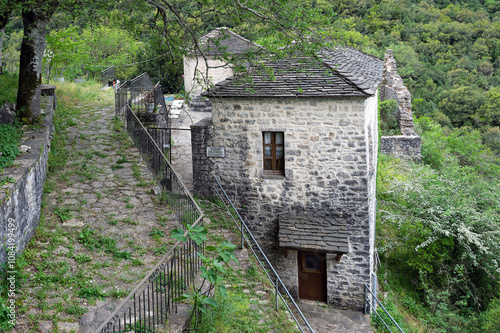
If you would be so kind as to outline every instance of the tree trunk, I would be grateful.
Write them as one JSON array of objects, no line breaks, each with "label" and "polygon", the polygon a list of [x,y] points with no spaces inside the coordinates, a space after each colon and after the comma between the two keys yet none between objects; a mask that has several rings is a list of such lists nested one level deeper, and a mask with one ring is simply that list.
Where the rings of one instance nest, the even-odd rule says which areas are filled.
[{"label": "tree trunk", "polygon": [[19,82],[16,111],[23,122],[34,122],[40,115],[40,111],[41,91],[40,87],[42,76],[42,61],[45,48],[45,39],[47,19],[38,15],[33,11],[27,11],[22,13],[24,28],[24,34],[21,47]]}]

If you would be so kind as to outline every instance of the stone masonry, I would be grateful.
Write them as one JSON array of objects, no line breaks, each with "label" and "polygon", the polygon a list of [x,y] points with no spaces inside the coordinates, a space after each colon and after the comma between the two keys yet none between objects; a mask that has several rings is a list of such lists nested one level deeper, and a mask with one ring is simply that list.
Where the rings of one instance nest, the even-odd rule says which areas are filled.
[{"label": "stone masonry", "polygon": [[380,149],[382,153],[393,156],[398,157],[409,158],[419,163],[421,159],[421,138],[417,135],[408,136],[400,135],[397,136],[382,136],[380,140]]},{"label": "stone masonry", "polygon": [[394,56],[393,49],[388,49],[385,55],[384,64],[383,81],[380,87],[380,97],[381,101],[389,100],[391,99],[396,100],[398,104],[398,108],[396,116],[397,117],[401,132],[404,135],[414,135],[413,124],[413,118],[411,100],[411,93],[405,86],[402,79],[397,72],[396,62]]},{"label": "stone masonry", "polygon": [[34,234],[39,222],[44,183],[46,176],[48,159],[50,148],[50,136],[52,131],[53,101],[54,96],[44,98],[45,109],[41,111],[46,115],[42,130],[35,130],[24,134],[21,144],[31,148],[16,160],[20,167],[7,167],[1,177],[9,176],[16,182],[4,184],[0,190],[0,238],[1,242],[0,253],[0,263],[6,263],[8,258],[7,246],[16,245],[16,254],[21,253]]},{"label": "stone masonry", "polygon": [[[212,120],[191,128],[192,132],[204,137],[193,141],[193,156],[207,151],[220,153],[195,157],[194,174],[199,176],[198,186],[211,187],[205,180],[217,176],[272,262],[292,295],[299,298],[299,287],[311,286],[305,281],[310,277],[305,273],[299,276],[298,250],[326,254],[326,272],[322,271],[321,281],[326,280],[326,286],[312,287],[318,296],[301,295],[306,298],[325,299],[321,295],[325,289],[327,302],[337,307],[360,310],[364,307],[364,284],[372,285],[375,232],[375,185],[378,144],[377,89],[382,80],[383,63],[380,59],[350,48],[322,50],[320,63],[289,58],[275,61],[265,60],[266,72],[250,68],[247,78],[252,82],[251,87],[237,76],[229,77],[202,95],[212,100]],[[280,167],[264,174],[264,132],[283,133],[283,142],[284,160],[279,159]],[[274,72],[272,78],[267,72]]]},{"label": "stone masonry", "polygon": [[[369,171],[376,169],[376,125],[371,114],[376,114],[376,96],[369,98],[340,98],[335,100],[320,98],[244,99],[226,98],[213,100],[216,112],[212,115],[212,136],[196,141],[214,147],[225,147],[226,158],[208,157],[213,169],[212,173],[220,179],[240,207],[253,232],[274,260],[283,278],[297,297],[297,251],[278,248],[278,215],[308,214],[332,218],[345,223],[349,237],[348,252],[339,263],[328,254],[328,302],[344,308],[361,309],[363,305],[364,283],[370,283],[370,274],[373,269],[374,216],[375,210],[374,196],[375,174]],[[285,177],[263,175],[262,131],[281,131],[285,133]],[[195,144],[193,140],[193,159],[195,160]]]},{"label": "stone masonry", "polygon": [[211,117],[207,117],[192,125],[191,126],[191,138],[192,156],[193,170],[196,170],[196,173],[193,173],[193,190],[195,196],[208,197],[212,196],[211,188],[205,185],[210,183],[212,166],[206,155],[207,142],[212,136]]},{"label": "stone masonry", "polygon": [[420,162],[421,156],[421,139],[414,130],[413,116],[412,111],[411,94],[404,84],[402,79],[398,74],[394,54],[392,49],[388,49],[385,55],[383,78],[383,82],[380,86],[380,100],[383,101],[393,99],[398,103],[398,107],[396,116],[400,129],[402,135],[398,136],[387,136],[381,137],[380,148],[381,152],[387,154],[398,157],[406,157]]}]

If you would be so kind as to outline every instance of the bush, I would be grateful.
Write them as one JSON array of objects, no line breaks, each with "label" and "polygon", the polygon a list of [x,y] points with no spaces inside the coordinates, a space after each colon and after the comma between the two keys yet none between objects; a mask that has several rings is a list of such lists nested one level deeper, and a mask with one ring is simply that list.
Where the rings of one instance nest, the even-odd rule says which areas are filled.
[{"label": "bush", "polygon": [[500,300],[496,300],[492,302],[491,302],[486,312],[482,315],[483,323],[482,328],[484,332],[500,332]]},{"label": "bush", "polygon": [[400,167],[399,172],[406,175],[402,180],[394,178],[388,191],[379,194],[381,201],[379,212],[379,219],[386,231],[381,233],[382,242],[385,246],[381,248],[389,262],[405,272],[405,278],[412,281],[413,286],[423,295],[432,290],[446,291],[448,295],[446,299],[450,309],[462,312],[471,310],[477,311],[489,303],[492,291],[497,289],[500,276],[498,259],[500,255],[500,193],[498,181],[481,178],[474,174],[463,174],[460,168],[455,169],[451,166],[447,166],[444,173],[439,174],[427,166],[410,166]]},{"label": "bush", "polygon": [[396,119],[396,114],[398,106],[396,100],[387,100],[379,103],[380,126],[381,136],[388,135],[396,135],[400,134],[400,130],[398,124],[397,117]]}]

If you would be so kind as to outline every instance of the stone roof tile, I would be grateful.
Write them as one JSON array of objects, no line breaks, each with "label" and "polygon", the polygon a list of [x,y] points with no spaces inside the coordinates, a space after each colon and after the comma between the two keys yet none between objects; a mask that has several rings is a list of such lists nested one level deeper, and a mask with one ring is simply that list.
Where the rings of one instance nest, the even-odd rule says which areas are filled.
[{"label": "stone roof tile", "polygon": [[250,49],[262,49],[262,46],[256,44],[234,32],[226,27],[219,27],[199,38],[198,43],[201,50],[207,55],[218,55],[226,52],[234,54],[241,54]]},{"label": "stone roof tile", "polygon": [[320,56],[325,64],[326,64],[349,79],[359,87],[370,94],[373,94],[376,90],[378,86],[382,81],[382,76],[384,64],[382,60],[376,57],[350,47],[340,47],[339,47],[321,52]]},{"label": "stone roof tile", "polygon": [[348,252],[348,233],[346,229],[346,223],[337,221],[331,218],[322,218],[306,216],[302,216],[284,217],[280,216],[279,221],[279,246],[284,248],[319,251],[329,253],[343,254]]},{"label": "stone roof tile", "polygon": [[291,59],[271,61],[267,59],[262,62],[262,68],[252,67],[245,76],[233,76],[218,84],[212,89],[201,94],[210,97],[346,97],[369,96],[374,95],[378,86],[382,82],[383,60],[351,48],[337,48],[333,50],[325,50],[320,53],[322,64],[317,64],[307,59]]}]

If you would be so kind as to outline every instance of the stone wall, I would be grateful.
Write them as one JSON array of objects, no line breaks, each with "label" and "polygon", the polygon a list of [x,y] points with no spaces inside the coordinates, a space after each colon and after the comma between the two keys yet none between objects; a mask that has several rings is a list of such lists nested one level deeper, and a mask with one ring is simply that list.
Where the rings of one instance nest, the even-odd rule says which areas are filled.
[{"label": "stone wall", "polygon": [[50,137],[52,130],[53,100],[54,96],[45,97],[43,103],[45,110],[44,127],[40,130],[27,131],[24,135],[21,144],[31,147],[29,151],[21,155],[15,162],[20,166],[6,168],[1,177],[9,176],[13,178],[16,182],[3,185],[0,191],[0,238],[1,242],[0,253],[0,263],[6,263],[8,254],[4,247],[16,244],[16,255],[21,253],[34,234],[39,222],[44,182],[46,177],[48,156],[50,149]]},{"label": "stone wall", "polygon": [[193,191],[195,196],[208,197],[212,196],[211,186],[210,188],[211,180],[212,163],[208,160],[206,153],[207,141],[208,143],[212,136],[212,126],[211,117],[207,117],[192,125],[191,126],[191,136],[192,156],[193,178]]},{"label": "stone wall", "polygon": [[397,72],[397,68],[393,50],[389,49],[386,53],[384,59],[384,63],[383,80],[380,86],[380,99],[383,101],[392,99],[397,101],[398,105],[396,116],[402,135],[412,135],[414,132],[413,127],[413,119],[411,99],[411,94],[404,84],[402,79]]},{"label": "stone wall", "polygon": [[[208,157],[213,169],[212,173],[219,177],[230,197],[235,198],[250,228],[290,285],[293,291],[297,272],[296,253],[287,250],[289,257],[285,256],[283,250],[277,248],[278,214],[307,214],[320,217],[328,216],[346,221],[349,232],[349,253],[343,256],[341,262],[328,263],[328,302],[342,308],[359,309],[363,308],[364,284],[370,284],[370,276],[373,266],[375,199],[375,178],[377,151],[377,96],[369,98],[346,98],[332,99],[322,98],[214,99],[212,116],[213,134],[206,144],[213,147],[225,147],[225,158]],[[285,176],[267,176],[263,174],[262,131],[285,132]],[[294,267],[289,267],[291,262],[295,262]]]},{"label": "stone wall", "polygon": [[421,139],[418,135],[412,136],[385,136],[381,137],[380,142],[380,152],[389,155],[397,157],[409,158],[417,162],[421,162]]}]

